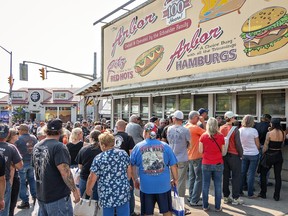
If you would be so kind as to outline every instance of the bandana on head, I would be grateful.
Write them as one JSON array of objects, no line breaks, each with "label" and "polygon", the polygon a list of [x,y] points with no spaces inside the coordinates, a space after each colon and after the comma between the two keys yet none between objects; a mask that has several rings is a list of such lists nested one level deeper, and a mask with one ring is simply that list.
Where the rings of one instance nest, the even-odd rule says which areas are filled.
[{"label": "bandana on head", "polygon": [[147,123],[144,127],[144,130],[149,133],[151,139],[156,139],[157,135],[156,132],[157,134],[157,126],[153,123],[149,122],[151,123]]}]

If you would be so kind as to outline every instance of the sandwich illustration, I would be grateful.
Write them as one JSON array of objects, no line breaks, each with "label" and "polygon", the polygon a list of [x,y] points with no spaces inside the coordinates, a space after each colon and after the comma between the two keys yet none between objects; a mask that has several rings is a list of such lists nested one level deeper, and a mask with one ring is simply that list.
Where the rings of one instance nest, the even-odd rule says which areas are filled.
[{"label": "sandwich illustration", "polygon": [[144,52],[136,59],[134,68],[136,73],[137,73],[141,76],[145,76],[151,72],[161,60],[163,56],[164,52],[164,47],[161,45],[157,45]]},{"label": "sandwich illustration", "polygon": [[199,18],[199,23],[202,23],[210,20],[238,10],[238,13],[240,13],[240,9],[246,1],[247,0],[201,0],[204,5],[200,13]]},{"label": "sandwich illustration", "polygon": [[242,27],[242,34],[239,36],[243,39],[245,48],[244,51],[248,57],[251,57],[265,54],[271,52],[280,48],[284,46],[288,43],[288,19],[287,10],[282,7],[274,6],[272,7],[265,8],[255,13],[248,18],[245,22]]}]

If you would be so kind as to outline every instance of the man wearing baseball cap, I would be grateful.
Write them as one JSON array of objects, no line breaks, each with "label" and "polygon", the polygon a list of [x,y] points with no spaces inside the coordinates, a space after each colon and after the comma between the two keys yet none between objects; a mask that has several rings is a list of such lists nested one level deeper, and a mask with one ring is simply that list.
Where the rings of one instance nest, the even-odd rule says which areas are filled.
[{"label": "man wearing baseball cap", "polygon": [[173,125],[168,128],[167,135],[167,139],[169,142],[169,144],[175,154],[178,161],[177,165],[178,169],[178,187],[177,187],[179,194],[180,197],[185,197],[186,185],[187,174],[188,166],[188,155],[187,150],[189,146],[190,148],[190,133],[188,129],[183,126],[182,125],[184,117],[184,113],[178,110],[174,112],[173,117],[172,116],[173,120],[174,125]]},{"label": "man wearing baseball cap", "polygon": [[[33,165],[35,169],[36,179],[37,197],[39,205],[39,215],[73,215],[73,210],[70,196],[71,190],[74,197],[74,202],[76,203],[80,201],[80,195],[75,185],[73,177],[70,168],[71,161],[68,149],[63,143],[59,142],[59,139],[63,132],[62,127],[62,121],[59,119],[54,119],[49,121],[45,130],[46,138],[34,146],[32,160]],[[58,206],[58,209],[53,207]]]},{"label": "man wearing baseball cap", "polygon": [[[6,186],[4,198],[5,206],[4,210],[0,211],[0,216],[5,216],[9,215],[9,214],[11,195],[10,173],[10,167],[13,165],[16,169],[20,170],[23,166],[23,163],[22,158],[15,146],[6,142],[6,138],[8,137],[9,132],[9,128],[6,124],[0,123],[0,155],[2,155],[5,159],[5,174]],[[0,200],[2,203],[3,205],[3,200]]]},{"label": "man wearing baseball cap", "polygon": [[[243,204],[243,200],[240,199],[241,177],[241,158],[243,154],[243,149],[241,144],[240,135],[238,128],[237,127],[232,129],[234,130],[229,139],[229,143],[227,153],[224,157],[223,186],[224,203],[231,203],[234,205]],[[239,116],[231,111],[227,111],[224,115],[225,122],[227,123],[221,126],[219,131],[226,137],[233,126],[233,124],[236,120],[235,117]],[[229,179],[232,172],[232,199],[230,196],[229,183]]]},{"label": "man wearing baseball cap", "polygon": [[[171,149],[167,144],[156,139],[157,126],[149,121],[144,127],[144,140],[136,145],[133,149],[130,157],[135,184],[135,188],[140,189],[141,215],[154,215],[155,202],[158,203],[160,213],[164,215],[171,215],[172,209],[171,186],[177,186],[178,179],[176,166],[177,162],[175,155]],[[170,182],[170,171],[172,174],[172,178]],[[138,172],[139,173],[140,181],[138,178]],[[137,169],[138,166],[139,172]]]},{"label": "man wearing baseball cap", "polygon": [[205,122],[208,118],[208,112],[209,110],[204,108],[200,108],[198,111],[200,115],[199,114],[199,119],[198,126],[199,126],[204,129],[206,129],[206,122]]}]

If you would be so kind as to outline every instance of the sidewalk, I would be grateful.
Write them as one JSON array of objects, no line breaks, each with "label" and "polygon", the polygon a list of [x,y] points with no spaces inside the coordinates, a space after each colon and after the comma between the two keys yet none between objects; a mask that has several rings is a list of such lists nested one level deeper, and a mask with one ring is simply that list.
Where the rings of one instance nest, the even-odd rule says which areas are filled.
[{"label": "sidewalk", "polygon": [[[210,210],[206,212],[202,210],[202,207],[190,207],[185,199],[186,208],[190,209],[191,213],[190,215],[204,216],[211,215],[211,216],[216,215],[222,215],[231,216],[229,215],[241,216],[245,215],[252,216],[277,216],[288,215],[288,182],[282,182],[281,194],[280,201],[277,202],[273,199],[274,187],[274,181],[270,180],[273,184],[273,186],[267,187],[267,199],[258,198],[254,199],[248,199],[247,196],[242,197],[244,204],[242,205],[235,206],[231,204],[224,204],[222,198],[222,204],[223,212],[214,212],[214,198],[213,181],[211,181],[210,189],[211,187],[209,198]],[[33,210],[33,206],[29,209],[22,210],[15,208],[15,216],[26,216],[31,215]],[[135,200],[136,207],[135,211],[140,213],[140,200],[138,195],[140,191],[135,191],[136,195]],[[259,194],[259,186],[255,182],[255,194]],[[159,216],[159,210],[156,206],[154,213],[155,216]],[[186,190],[186,195],[188,195],[188,190]],[[247,194],[245,190],[243,194]],[[20,201],[17,203],[20,204]]]}]

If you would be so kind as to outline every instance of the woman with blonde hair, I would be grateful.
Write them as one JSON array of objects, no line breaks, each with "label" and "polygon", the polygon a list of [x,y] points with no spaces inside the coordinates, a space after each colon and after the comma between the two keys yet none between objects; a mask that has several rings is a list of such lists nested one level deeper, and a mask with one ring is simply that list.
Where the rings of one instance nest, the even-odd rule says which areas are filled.
[{"label": "woman with blonde hair", "polygon": [[75,129],[74,127],[69,138],[69,144],[68,142],[67,147],[69,151],[71,158],[71,167],[73,168],[78,166],[78,164],[75,159],[80,150],[83,146],[83,140],[82,142],[83,137],[83,133],[81,128],[77,127]]},{"label": "woman with blonde hair", "polygon": [[206,133],[202,134],[199,140],[199,152],[203,154],[202,163],[202,187],[203,209],[205,211],[209,209],[208,197],[211,178],[213,178],[214,182],[215,200],[215,210],[219,212],[222,210],[221,204],[222,190],[222,177],[224,168],[222,155],[224,151],[224,136],[218,132],[218,122],[215,118],[211,117],[207,120],[206,129]]},{"label": "woman with blonde hair", "polygon": [[259,153],[260,144],[258,132],[254,127],[253,129],[254,123],[254,117],[251,115],[245,115],[243,119],[242,120],[242,126],[239,130],[240,134],[240,138],[243,149],[242,164],[241,174],[242,176],[242,182],[241,193],[242,193],[244,182],[245,184],[246,177],[247,175],[247,178],[248,198],[255,198],[258,196],[253,193],[254,187],[255,175],[258,163]]}]

